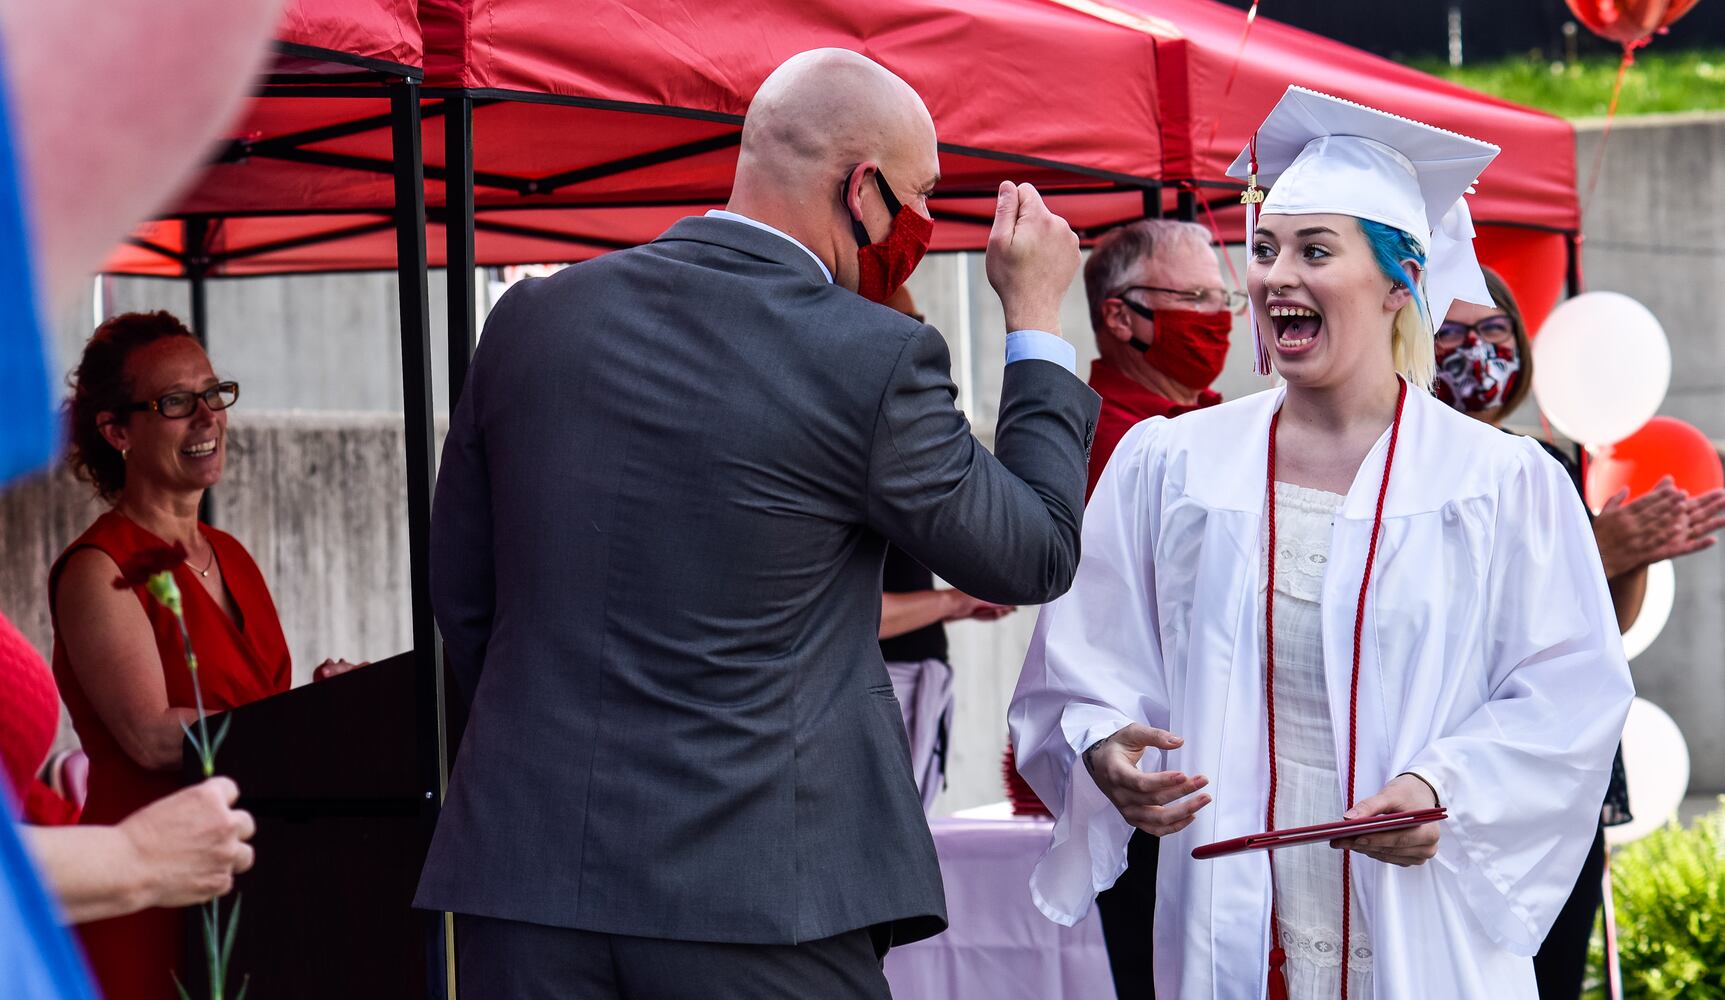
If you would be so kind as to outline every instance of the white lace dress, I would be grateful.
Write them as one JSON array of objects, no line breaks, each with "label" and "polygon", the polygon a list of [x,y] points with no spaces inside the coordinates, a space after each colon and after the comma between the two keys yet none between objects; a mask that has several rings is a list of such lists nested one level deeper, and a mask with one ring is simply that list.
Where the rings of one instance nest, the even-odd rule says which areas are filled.
[{"label": "white lace dress", "polygon": [[[1329,710],[1322,650],[1320,602],[1334,518],[1345,498],[1335,494],[1278,482],[1276,488],[1275,706],[1277,737],[1276,827],[1291,828],[1338,820],[1344,812],[1335,741]],[[1291,1000],[1331,1000],[1340,996],[1341,852],[1322,843],[1279,850],[1271,855],[1277,912],[1287,962],[1285,970]],[[1356,894],[1351,915],[1349,993],[1351,1000],[1371,1000],[1372,950]],[[1263,651],[1261,605],[1258,643]]]}]

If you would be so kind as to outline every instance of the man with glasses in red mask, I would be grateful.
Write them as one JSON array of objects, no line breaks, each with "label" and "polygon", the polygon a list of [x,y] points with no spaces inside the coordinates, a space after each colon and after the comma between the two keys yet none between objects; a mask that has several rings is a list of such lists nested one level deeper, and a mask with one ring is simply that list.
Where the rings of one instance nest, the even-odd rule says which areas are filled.
[{"label": "man with glasses in red mask", "polygon": [[823,49],[793,57],[763,82],[745,117],[733,193],[724,211],[679,221],[656,241],[517,284],[494,306],[450,426],[433,507],[432,599],[457,688],[473,705],[416,902],[455,914],[458,973],[463,996],[616,998],[803,997],[842,1000],[888,997],[880,959],[888,945],[937,934],[947,923],[939,868],[911,769],[904,723],[879,648],[883,554],[889,542],[962,591],[997,604],[1043,604],[1067,590],[1077,564],[1086,456],[1099,403],[1073,372],[1076,351],[1059,336],[1058,306],[1079,265],[1077,238],[1028,185],[1002,184],[985,263],[1010,328],[994,454],[981,446],[956,405],[945,342],[934,328],[881,304],[914,270],[933,234],[927,201],[940,172],[933,120],[914,90],[857,53]]},{"label": "man with glasses in red mask", "polygon": [[[1223,369],[1233,316],[1244,304],[1244,293],[1225,289],[1209,231],[1198,224],[1169,220],[1144,220],[1111,230],[1096,243],[1084,268],[1084,279],[1099,356],[1091,365],[1089,384],[1103,399],[1089,464],[1087,493],[1093,490],[1118,442],[1136,423],[1155,416],[1172,416],[1219,403],[1223,398],[1209,387]],[[1119,1000],[1148,1000],[1153,997],[1151,929],[1154,906],[1158,840],[1138,830],[1128,843],[1128,867],[1112,887],[1096,898]]]},{"label": "man with glasses in red mask", "polygon": [[1092,364],[1089,383],[1104,400],[1089,465],[1088,489],[1093,489],[1117,443],[1134,424],[1154,416],[1172,416],[1221,402],[1221,396],[1209,388],[1221,371],[1228,351],[1233,315],[1244,307],[1244,293],[1225,289],[1208,229],[1194,223],[1169,220],[1144,220],[1111,230],[1096,243],[1084,268],[1084,280],[1099,356]]}]

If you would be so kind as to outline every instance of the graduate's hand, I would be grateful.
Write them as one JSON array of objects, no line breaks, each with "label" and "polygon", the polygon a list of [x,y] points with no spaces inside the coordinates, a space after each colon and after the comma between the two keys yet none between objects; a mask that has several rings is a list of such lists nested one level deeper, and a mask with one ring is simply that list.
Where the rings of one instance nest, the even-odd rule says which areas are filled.
[{"label": "graduate's hand", "polygon": [[[1406,829],[1331,841],[1334,848],[1356,851],[1381,862],[1406,867],[1421,865],[1436,855],[1439,838],[1439,823],[1431,823]],[[1349,820],[1385,814],[1434,808],[1439,805],[1436,794],[1425,781],[1410,774],[1403,774],[1392,779],[1379,793],[1358,803],[1343,816]]]},{"label": "graduate's hand", "polygon": [[1177,771],[1147,773],[1139,769],[1138,764],[1147,748],[1173,750],[1184,744],[1180,737],[1146,725],[1132,723],[1085,752],[1085,761],[1097,786],[1133,827],[1156,836],[1166,836],[1179,832],[1191,823],[1197,811],[1211,801],[1211,795],[1194,793],[1209,783],[1202,775],[1189,777]]}]

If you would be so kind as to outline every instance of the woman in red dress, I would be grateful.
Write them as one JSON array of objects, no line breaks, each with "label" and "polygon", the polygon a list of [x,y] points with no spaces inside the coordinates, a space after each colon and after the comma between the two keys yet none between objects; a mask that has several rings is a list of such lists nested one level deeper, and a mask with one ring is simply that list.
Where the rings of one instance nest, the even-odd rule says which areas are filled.
[{"label": "woman in red dress", "polygon": [[[186,558],[172,571],[183,595],[184,620],[197,656],[203,703],[210,712],[221,712],[289,689],[291,660],[271,595],[254,561],[235,538],[198,521],[199,502],[222,475],[228,407],[238,398],[238,384],[218,380],[203,349],[176,318],[160,312],[119,316],[97,328],[74,375],[69,462],[112,505],[54,562],[49,580],[54,629],[53,670],[91,766],[83,823],[109,824],[179,788],[184,723],[195,719],[193,689],[176,620],[141,588],[115,589],[122,568],[143,554],[183,545]],[[172,973],[183,966],[187,945],[181,911],[155,909],[79,927],[91,966],[108,1000],[171,1000],[176,994]],[[327,675],[350,665],[344,663],[320,669]]]}]

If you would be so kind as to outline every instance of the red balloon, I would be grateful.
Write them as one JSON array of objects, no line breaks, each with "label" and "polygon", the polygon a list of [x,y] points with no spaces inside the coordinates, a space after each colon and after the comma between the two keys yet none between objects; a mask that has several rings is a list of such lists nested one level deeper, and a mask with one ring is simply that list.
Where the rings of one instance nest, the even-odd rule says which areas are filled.
[{"label": "red balloon", "polygon": [[1653,34],[1667,27],[1693,8],[1699,0],[1565,0],[1571,11],[1590,31],[1604,38],[1625,45],[1643,43]]},{"label": "red balloon", "polygon": [[1607,448],[1589,464],[1586,479],[1587,502],[1596,510],[1626,485],[1630,491],[1628,499],[1632,500],[1650,491],[1665,475],[1673,476],[1677,487],[1692,496],[1725,486],[1725,468],[1713,443],[1700,430],[1680,420],[1662,416],[1654,418],[1631,436]]}]

